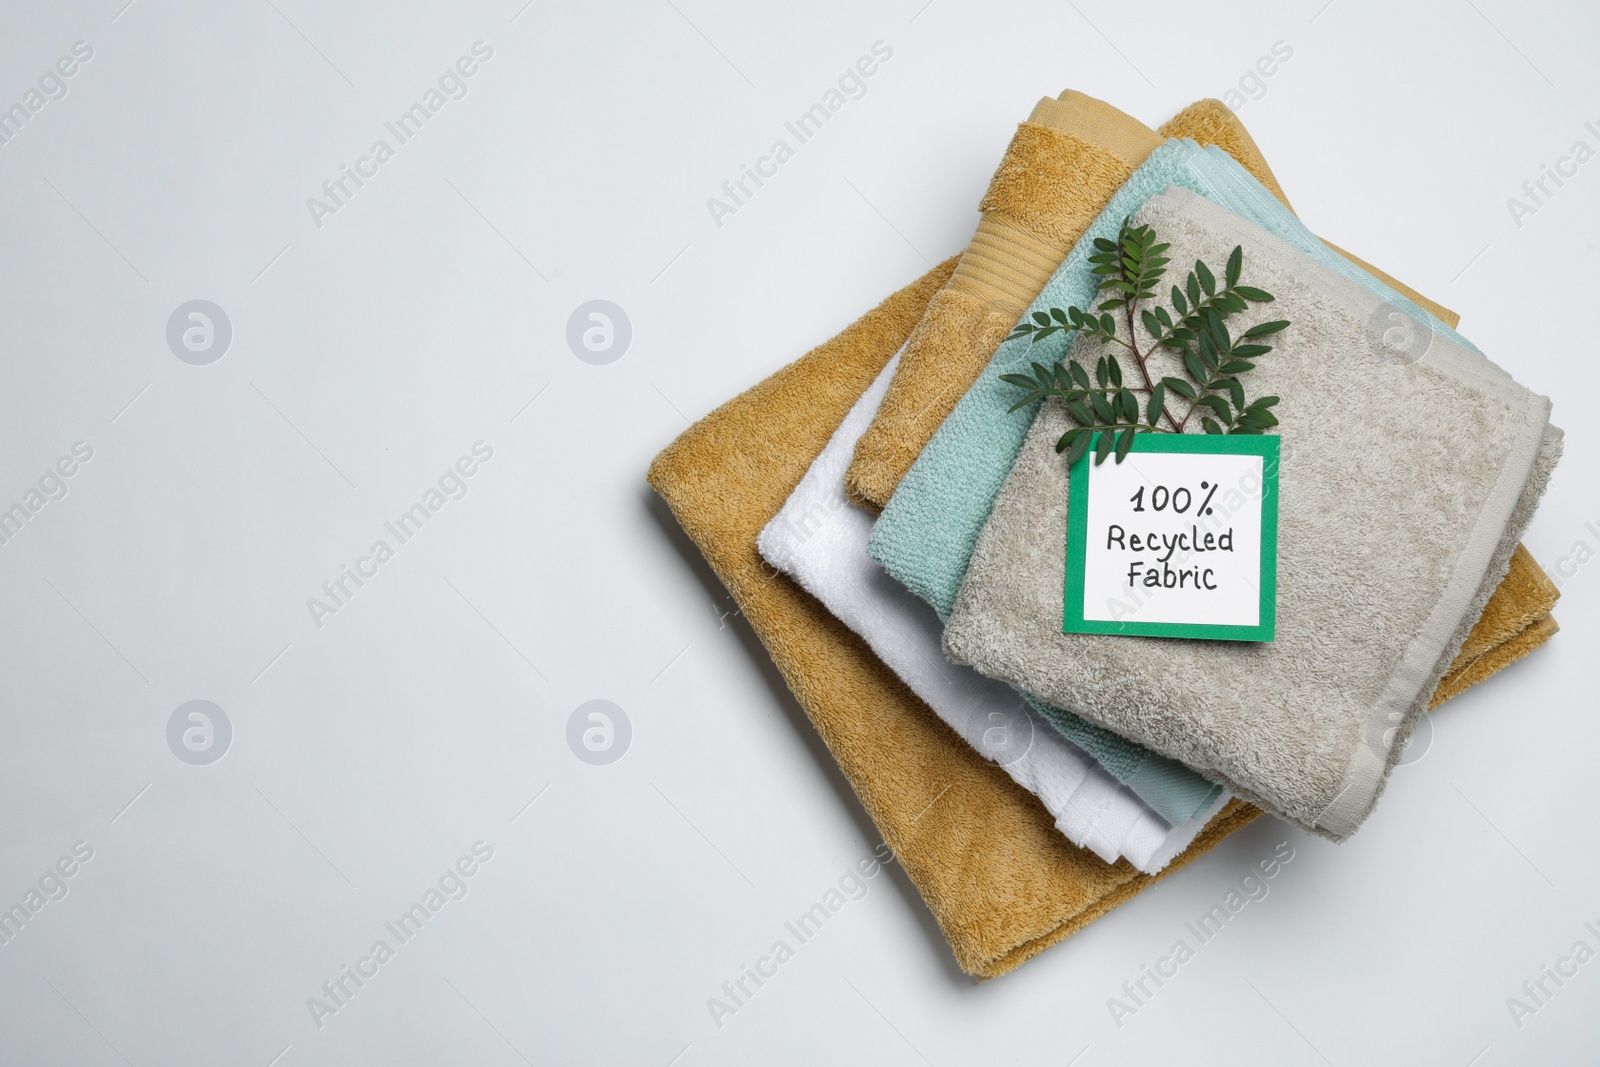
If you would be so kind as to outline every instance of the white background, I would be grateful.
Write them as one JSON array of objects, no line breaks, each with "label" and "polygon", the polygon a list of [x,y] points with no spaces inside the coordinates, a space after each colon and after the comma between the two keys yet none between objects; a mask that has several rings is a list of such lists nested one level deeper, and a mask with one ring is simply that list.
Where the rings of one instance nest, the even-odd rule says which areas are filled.
[{"label": "white background", "polygon": [[[96,856],[0,955],[0,1059],[6,1064],[695,1064],[1572,1063],[1592,1059],[1600,1006],[1600,962],[1592,962],[1519,1031],[1505,1001],[1600,919],[1594,825],[1596,566],[1569,556],[1580,539],[1599,551],[1592,329],[1600,162],[1591,162],[1519,229],[1505,201],[1600,119],[1593,7],[1567,2],[1145,4],[818,3],[784,10],[702,0],[318,4],[303,0],[125,0],[27,5],[7,0],[0,30],[0,103],[8,106],[80,38],[96,55],[0,155],[0,503],[11,504],[77,439],[95,456],[0,554],[0,903],[10,904],[78,839]],[[1361,835],[1339,848],[1265,818],[1180,874],[999,982],[967,981],[902,873],[881,874],[734,1017],[715,1027],[705,1003],[878,842],[873,829],[731,603],[643,483],[647,461],[693,419],[780,367],[965,243],[991,170],[1036,98],[1074,86],[1156,124],[1196,97],[1223,95],[1279,39],[1294,53],[1240,113],[1313,229],[1463,313],[1463,330],[1520,380],[1553,396],[1568,455],[1526,541],[1546,567],[1568,569],[1555,642],[1437,713],[1428,749],[1399,772]],[[496,852],[453,903],[319,1031],[305,1001],[480,838]],[[496,456],[343,610],[317,630],[304,603],[480,438]],[[479,38],[495,57],[337,216],[314,228],[306,202]],[[1271,887],[1119,1030],[1106,1001],[1282,840],[1297,852]],[[715,227],[704,203],[881,38],[895,56],[739,213]],[[165,744],[167,716],[196,697],[221,705],[235,728],[230,751],[206,768],[182,764]],[[168,314],[194,297],[223,306],[235,337],[222,361],[191,367],[166,348]],[[592,367],[565,346],[567,316],[594,297],[625,307],[635,336],[622,360]],[[601,697],[626,709],[632,748],[609,767],[581,763],[564,741],[572,709]]]}]

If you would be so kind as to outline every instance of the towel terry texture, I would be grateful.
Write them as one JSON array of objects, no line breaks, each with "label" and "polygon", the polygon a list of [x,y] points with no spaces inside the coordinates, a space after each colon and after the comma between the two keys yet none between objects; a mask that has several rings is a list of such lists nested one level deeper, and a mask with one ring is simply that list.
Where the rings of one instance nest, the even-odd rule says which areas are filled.
[{"label": "towel terry texture", "polygon": [[[1003,343],[988,370],[968,391],[903,480],[875,527],[869,550],[885,569],[945,616],[949,615],[980,531],[1037,408],[1007,414],[1018,392],[997,377],[1006,370],[1024,370],[1031,360],[1057,361],[1068,342],[1059,336],[1036,346],[1024,338]],[[1261,182],[1217,147],[1203,151],[1190,142],[1172,141],[1158,148],[1114,197],[1029,309],[1091,305],[1095,285],[1087,263],[1095,236],[1113,237],[1122,219],[1136,211],[1144,199],[1170,183],[1194,190],[1243,214],[1390,302],[1397,311],[1423,322],[1440,334],[1465,344],[1447,324],[1456,317],[1446,311],[1443,319],[1428,309],[1437,307],[1387,278],[1362,269],[1318,241]],[[1171,820],[1178,821],[1203,779],[1171,760],[1152,761],[1146,750],[1034,698],[1034,708]],[[1549,615],[1554,592],[1529,555],[1515,557],[1513,575],[1521,578],[1496,595],[1496,613],[1533,620]],[[1472,680],[1480,680],[1547,640],[1553,627],[1528,625],[1513,639],[1506,633],[1474,662]],[[1460,691],[1469,676],[1463,672],[1446,679],[1446,696]],[[1248,158],[1256,150],[1242,130],[1232,143]],[[1255,169],[1270,176],[1263,162]]]},{"label": "towel terry texture", "polygon": [[842,479],[855,445],[884,396],[901,356],[895,355],[852,409],[781,509],[758,537],[758,548],[767,562],[795,579],[865,641],[878,656],[968,744],[1006,769],[1011,778],[1041,800],[1067,838],[1110,863],[1123,856],[1144,873],[1157,873],[1182,851],[1228,799],[1222,794],[1199,817],[1172,828],[1088,756],[1033,716],[1014,689],[946,661],[940,646],[942,626],[933,611],[883,572],[866,552],[873,520],[863,510],[848,505]]},{"label": "towel terry texture", "polygon": [[1043,99],[1016,132],[980,204],[980,224],[947,284],[936,294],[908,341],[901,365],[872,424],[856,446],[844,483],[851,500],[875,512],[882,508],[923,447],[1103,205],[1162,139],[1147,127],[1102,101],[1069,90],[1056,99]]},{"label": "towel terry texture", "polygon": [[1232,800],[1160,876],[1144,875],[1125,862],[1108,864],[1066,840],[1043,805],[949,729],[856,635],[788,577],[773,574],[757,552],[756,537],[782,506],[851,407],[906,338],[955,265],[953,258],[890,297],[837,336],[720,407],[687,430],[653,460],[647,477],[739,605],[874,822],[935,917],[962,969],[980,978],[997,977],[1065,938],[1207,850],[1260,814],[1253,806]]},{"label": "towel terry texture", "polygon": [[[1437,327],[1422,359],[1410,364],[1386,362],[1371,347],[1368,324],[1393,305],[1377,292],[1205,197],[1175,186],[1149,200],[1134,216],[1170,242],[1173,263],[1222,262],[1235,245],[1243,245],[1246,281],[1277,295],[1270,314],[1293,323],[1248,378],[1251,393],[1279,395],[1278,632],[1273,643],[1190,641],[1061,633],[1068,472],[1053,443],[1071,424],[1059,402],[1043,405],[983,530],[944,634],[947,654],[1203,771],[1242,796],[1308,829],[1340,841],[1368,816],[1414,725],[1510,566],[1514,550],[1559,456],[1560,432],[1548,424],[1549,404]],[[1077,338],[1070,355],[1093,364],[1102,347],[1092,338]],[[1177,373],[1180,365],[1163,350],[1151,360],[1152,374]]]},{"label": "towel terry texture", "polygon": [[1507,576],[1496,589],[1449,670],[1434,692],[1430,707],[1435,707],[1480,681],[1484,680],[1549,640],[1560,629],[1550,613],[1560,593],[1524,546],[1518,545],[1512,556]]}]

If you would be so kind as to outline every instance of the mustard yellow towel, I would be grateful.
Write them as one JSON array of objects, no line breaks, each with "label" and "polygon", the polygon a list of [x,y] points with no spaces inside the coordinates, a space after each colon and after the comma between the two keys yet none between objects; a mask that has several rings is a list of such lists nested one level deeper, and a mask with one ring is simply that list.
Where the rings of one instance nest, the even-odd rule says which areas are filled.
[{"label": "mustard yellow towel", "polygon": [[1513,553],[1509,571],[1494,593],[1450,668],[1435,690],[1429,707],[1435,707],[1546,643],[1559,629],[1550,612],[1559,596],[1558,589],[1520,543]]},{"label": "mustard yellow towel", "polygon": [[1057,99],[1043,98],[1017,130],[981,202],[979,227],[948,282],[936,295],[908,341],[897,372],[873,422],[857,444],[844,484],[850,500],[873,511],[881,510],[908,469],[1025,310],[1113,194],[1164,138],[1106,103],[1068,89]]},{"label": "mustard yellow towel", "polygon": [[[757,552],[756,537],[781,507],[850,408],[901,344],[955,264],[952,259],[895,294],[844,332],[705,417],[656,457],[647,476],[739,605],[875,823],[929,906],[963,970],[980,977],[997,977],[1133,896],[1154,880],[1124,861],[1108,864],[1064,839],[1041,803],[958,737],[848,630],[788,577],[771,575]],[[1201,854],[1260,813],[1249,805],[1233,801],[1159,878]]]}]

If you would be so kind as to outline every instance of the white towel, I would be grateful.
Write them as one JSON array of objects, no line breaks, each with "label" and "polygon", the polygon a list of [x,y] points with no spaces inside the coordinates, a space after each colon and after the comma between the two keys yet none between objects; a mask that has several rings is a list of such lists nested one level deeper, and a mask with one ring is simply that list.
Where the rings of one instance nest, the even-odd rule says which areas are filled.
[{"label": "white towel", "polygon": [[1197,818],[1173,828],[1087,755],[1031,713],[1014,689],[947,661],[941,650],[941,624],[933,610],[882,571],[867,552],[873,519],[847,502],[842,482],[857,441],[871,421],[899,362],[897,354],[852,409],[784,506],[759,536],[758,549],[770,564],[794,578],[867,643],[880,658],[964,740],[1005,768],[1014,780],[1040,798],[1066,838],[1111,863],[1123,856],[1142,872],[1155,874],[1179,854],[1228,799],[1225,793]]}]

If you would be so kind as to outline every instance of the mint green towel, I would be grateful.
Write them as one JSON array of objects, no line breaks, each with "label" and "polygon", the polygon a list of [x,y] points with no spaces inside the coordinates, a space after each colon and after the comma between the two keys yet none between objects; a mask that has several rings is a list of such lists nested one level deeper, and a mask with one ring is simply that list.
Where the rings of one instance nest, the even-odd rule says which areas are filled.
[{"label": "mint green towel", "polygon": [[[1026,368],[1032,360],[1052,364],[1064,358],[1073,336],[1059,333],[1036,345],[1024,338],[1005,342],[911,468],[876,524],[868,550],[888,572],[948,620],[979,535],[1038,410],[1037,404],[1008,415],[1019,390],[998,380],[999,374]],[[1401,312],[1464,345],[1466,341],[1426,311],[1324,246],[1299,220],[1225,152],[1174,139],[1159,147],[1119,190],[1041,292],[1026,314],[1074,305],[1088,309],[1096,293],[1088,261],[1096,237],[1114,238],[1123,220],[1170,185],[1188,189],[1252,221],[1380,297]],[[1170,822],[1182,823],[1207,806],[1219,788],[1187,768],[1064,711],[1030,698],[1033,708]]]}]

